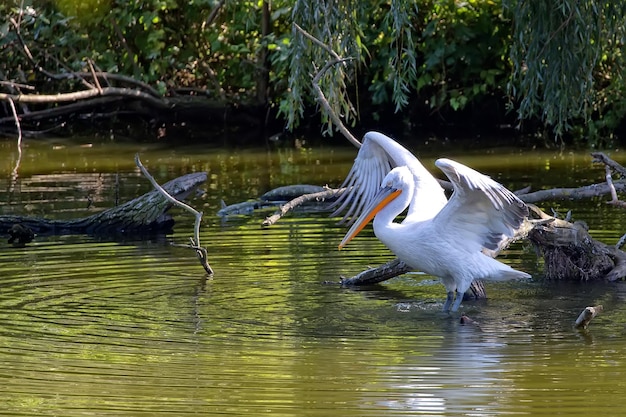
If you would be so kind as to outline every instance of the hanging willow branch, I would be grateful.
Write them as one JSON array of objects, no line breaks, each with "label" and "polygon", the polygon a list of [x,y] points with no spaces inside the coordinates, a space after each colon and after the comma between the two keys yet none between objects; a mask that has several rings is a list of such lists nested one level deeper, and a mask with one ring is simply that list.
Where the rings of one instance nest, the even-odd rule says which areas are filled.
[{"label": "hanging willow branch", "polygon": [[575,119],[590,121],[593,113],[600,118],[606,109],[613,105],[614,100],[608,100],[599,93],[603,89],[610,90],[611,83],[619,91],[623,91],[621,71],[623,67],[622,40],[626,34],[626,28],[623,23],[626,16],[626,3],[594,0],[589,1],[567,0],[537,0],[531,1],[503,0],[504,9],[509,11],[513,24],[512,29],[511,58],[513,66],[512,81],[509,85],[509,92],[519,103],[518,112],[520,119],[540,118],[546,125],[552,126],[557,136],[567,132]]}]

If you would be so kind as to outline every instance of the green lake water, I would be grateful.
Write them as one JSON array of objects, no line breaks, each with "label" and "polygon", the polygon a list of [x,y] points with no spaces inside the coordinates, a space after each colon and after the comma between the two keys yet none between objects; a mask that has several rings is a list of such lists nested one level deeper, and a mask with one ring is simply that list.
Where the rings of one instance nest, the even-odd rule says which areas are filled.
[{"label": "green lake water", "polygon": [[[174,234],[141,241],[130,235],[114,242],[86,235],[38,237],[24,249],[0,244],[0,415],[13,416],[377,416],[576,416],[624,416],[626,379],[626,284],[544,282],[541,262],[528,243],[517,243],[499,257],[502,261],[532,274],[534,280],[486,284],[489,300],[464,302],[461,310],[480,324],[463,326],[456,316],[440,312],[446,291],[434,277],[415,273],[395,278],[376,287],[356,290],[327,284],[393,258],[369,228],[340,252],[336,249],[346,230],[325,212],[294,212],[265,230],[259,224],[273,209],[222,219],[216,215],[222,199],[229,204],[257,197],[272,188],[298,183],[339,186],[357,152],[351,147],[332,147],[241,150],[82,140],[26,140],[20,161],[14,140],[0,141],[0,214],[23,214],[56,218],[83,217],[148,192],[152,187],[133,164],[138,151],[144,164],[160,183],[189,172],[207,171],[206,191],[189,202],[205,214],[200,237],[216,275],[208,279],[192,251],[170,243],[186,244],[193,231],[193,217],[175,208]],[[453,158],[484,172],[514,190],[531,185],[533,189],[582,185],[604,181],[604,167],[593,165],[589,154],[513,149],[466,151],[444,148],[435,152],[419,148],[424,164],[440,177],[433,163],[438,155]],[[587,222],[594,238],[613,244],[626,230],[624,210],[603,203],[609,196],[585,201],[546,202],[539,205]],[[605,309],[585,333],[572,329],[573,322],[585,306],[603,304]],[[610,155],[623,164],[625,153],[613,150]]]}]

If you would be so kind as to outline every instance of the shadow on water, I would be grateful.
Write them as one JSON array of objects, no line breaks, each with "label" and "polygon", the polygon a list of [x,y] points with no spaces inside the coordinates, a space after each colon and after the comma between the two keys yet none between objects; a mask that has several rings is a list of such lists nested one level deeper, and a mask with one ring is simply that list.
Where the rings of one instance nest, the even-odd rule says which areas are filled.
[{"label": "shadow on water", "polygon": [[[191,202],[205,213],[201,240],[208,247],[215,277],[207,278],[191,250],[169,244],[188,242],[194,220],[175,210],[175,231],[158,239],[99,240],[88,236],[40,236],[25,248],[4,247],[0,254],[0,382],[5,415],[70,416],[218,415],[259,416],[530,415],[610,415],[623,404],[626,308],[626,284],[543,282],[538,258],[526,244],[516,245],[501,256],[503,261],[533,274],[533,280],[487,284],[488,300],[463,302],[462,311],[478,324],[462,325],[458,316],[441,313],[445,289],[434,277],[411,273],[369,288],[347,289],[323,283],[390,260],[391,254],[367,230],[340,253],[336,247],[346,230],[324,213],[292,213],[267,230],[259,227],[267,212],[222,219],[215,215],[223,198],[229,203],[244,201],[277,187],[297,183],[339,185],[356,154],[349,148],[205,151],[199,148],[170,149],[132,144],[36,143],[25,148],[18,179],[9,181],[15,162],[15,144],[0,143],[0,200],[2,213],[23,213],[53,217],[82,216],[111,206],[117,194],[123,202],[151,189],[132,164],[134,154],[140,150],[143,162],[160,183],[187,172],[208,171],[206,191]],[[460,153],[458,158],[513,188],[563,186],[597,182],[601,176],[584,155],[555,155],[536,151],[500,150],[484,154]],[[545,205],[587,221],[594,236],[608,243],[618,239],[626,225],[620,211],[596,199],[585,203],[565,201]],[[584,333],[571,327],[583,307],[603,303],[605,310]],[[423,162],[432,169],[434,159],[427,154]],[[94,203],[86,207],[87,195]]]}]

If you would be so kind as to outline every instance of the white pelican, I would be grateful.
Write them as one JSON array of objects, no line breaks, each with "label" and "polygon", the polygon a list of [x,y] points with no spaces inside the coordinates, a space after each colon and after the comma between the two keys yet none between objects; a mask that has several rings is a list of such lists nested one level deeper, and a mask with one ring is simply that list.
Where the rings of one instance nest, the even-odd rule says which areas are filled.
[{"label": "white pelican", "polygon": [[[411,153],[392,139],[378,132],[368,132],[344,184],[349,188],[337,203],[340,207],[335,211],[335,215],[351,205],[345,217],[353,216],[353,224],[339,245],[339,250],[356,236],[372,218],[375,235],[401,260],[412,268],[440,278],[446,288],[447,298],[443,308],[445,312],[457,311],[467,290],[475,279],[500,280],[530,278],[529,274],[514,269],[494,259],[484,251],[496,251],[505,237],[512,237],[528,213],[528,207],[510,191],[489,177],[457,162],[447,159],[438,159],[435,163],[448,177],[455,189],[449,201],[437,181]],[[400,224],[393,221],[408,207],[407,217]]]}]

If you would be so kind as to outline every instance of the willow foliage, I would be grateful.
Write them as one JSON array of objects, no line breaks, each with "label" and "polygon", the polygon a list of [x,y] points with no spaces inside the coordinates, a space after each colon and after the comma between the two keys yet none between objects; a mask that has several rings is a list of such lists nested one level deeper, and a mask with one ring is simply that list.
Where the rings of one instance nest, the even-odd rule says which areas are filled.
[{"label": "willow foliage", "polygon": [[[358,78],[358,70],[372,60],[379,61],[379,65],[384,69],[379,81],[385,85],[391,85],[391,100],[398,111],[408,104],[410,94],[417,81],[417,48],[414,32],[414,22],[417,12],[416,2],[401,0],[394,0],[378,2],[363,2],[352,0],[325,0],[313,2],[305,0],[296,0],[293,7],[292,21],[328,48],[319,45],[294,27],[289,52],[289,94],[282,103],[281,110],[287,119],[287,127],[292,128],[298,124],[308,99],[314,96],[311,81],[327,62],[341,58],[350,58],[351,61],[336,64],[326,71],[320,79],[319,84],[334,112],[343,117],[346,122],[354,123],[358,117],[358,110],[353,104],[353,98],[358,98],[358,91],[354,81]],[[368,48],[370,43],[375,50],[382,47],[384,54],[373,56]],[[332,125],[330,119],[325,114],[326,132],[332,132]]]},{"label": "willow foliage", "polygon": [[[417,101],[423,103],[435,112],[445,109],[461,110],[473,101],[491,95],[503,97],[509,73],[508,62],[508,23],[502,15],[501,3],[494,2],[441,0],[382,0],[370,2],[359,2],[352,0],[326,0],[318,2],[295,0],[291,20],[327,47],[316,43],[296,29],[292,31],[289,49],[288,95],[281,100],[281,111],[287,120],[287,127],[292,128],[298,125],[305,108],[315,96],[311,83],[312,79],[326,63],[338,57],[353,58],[351,62],[333,66],[320,80],[320,86],[333,110],[347,122],[353,123],[359,115],[353,103],[364,102],[378,108],[392,105],[396,113],[404,112]],[[325,117],[327,133],[332,130],[331,122]]]},{"label": "willow foliage", "polygon": [[[626,2],[610,0],[336,0],[184,0],[144,0],[129,2],[118,0],[50,0],[11,0],[0,3],[0,90],[10,92],[16,85],[30,83],[48,92],[47,76],[36,70],[40,64],[56,73],[88,70],[89,62],[100,70],[127,75],[155,86],[163,96],[179,90],[202,91],[222,103],[268,103],[278,109],[289,130],[299,125],[307,108],[317,104],[313,78],[330,63],[344,57],[351,60],[333,64],[319,77],[319,85],[334,112],[353,126],[360,116],[359,103],[367,105],[373,119],[391,108],[402,115],[447,112],[479,107],[486,102],[503,104],[508,98],[522,120],[539,118],[559,135],[573,131],[581,136],[609,132],[625,119],[626,110],[626,83],[623,77],[623,50],[626,33]],[[27,59],[20,46],[27,43],[34,58]],[[323,113],[326,132],[334,130],[329,118]]]},{"label": "willow foliage", "polygon": [[[288,52],[290,65],[289,74],[289,92],[281,107],[281,111],[286,115],[288,128],[294,127],[302,116],[307,98],[315,96],[312,87],[312,81],[324,64],[336,58],[337,54],[342,57],[360,58],[362,49],[359,41],[361,33],[357,17],[357,1],[342,1],[324,0],[318,1],[296,0],[293,7],[292,18],[306,33],[318,40],[322,45],[317,43],[293,26],[291,44]],[[330,67],[319,80],[319,85],[336,112],[344,117],[347,121],[354,120],[356,113],[349,97],[346,80],[354,77],[354,65],[337,64]]]},{"label": "willow foliage", "polygon": [[607,0],[535,0],[531,1],[503,0],[504,6],[510,10],[513,19],[511,59],[514,66],[509,91],[520,101],[518,110],[521,120],[539,116],[547,125],[553,126],[555,134],[559,136],[572,129],[572,122],[587,124],[594,120],[590,129],[617,124],[624,116],[624,105],[619,103],[624,89],[622,74],[624,37],[626,33],[626,2]]}]

